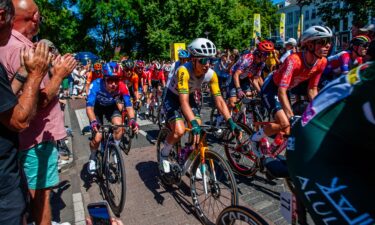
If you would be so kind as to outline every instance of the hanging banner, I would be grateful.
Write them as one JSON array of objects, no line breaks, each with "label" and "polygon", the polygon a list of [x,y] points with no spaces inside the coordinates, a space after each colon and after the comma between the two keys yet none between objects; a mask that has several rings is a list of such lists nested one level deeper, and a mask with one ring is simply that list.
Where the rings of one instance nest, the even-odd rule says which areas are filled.
[{"label": "hanging banner", "polygon": [[298,25],[297,36],[299,39],[303,31],[303,14],[301,14],[300,19]]},{"label": "hanging banner", "polygon": [[174,61],[178,61],[179,57],[178,59],[178,51],[181,50],[186,50],[186,44],[184,43],[175,43],[171,44],[171,59]]},{"label": "hanging banner", "polygon": [[261,35],[261,29],[260,18],[260,14],[254,14],[254,19],[253,34],[253,39],[257,38],[255,37],[260,37]]},{"label": "hanging banner", "polygon": [[284,43],[285,41],[285,13],[281,13],[280,18],[280,31],[279,29],[280,38]]}]

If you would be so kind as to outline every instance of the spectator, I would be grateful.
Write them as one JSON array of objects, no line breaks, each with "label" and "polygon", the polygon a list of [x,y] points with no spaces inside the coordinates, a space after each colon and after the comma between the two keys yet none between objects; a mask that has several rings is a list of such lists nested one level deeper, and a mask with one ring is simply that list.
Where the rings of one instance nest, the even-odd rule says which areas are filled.
[{"label": "spectator", "polygon": [[[19,142],[19,157],[21,166],[23,169],[28,182],[28,186],[31,199],[30,203],[32,214],[36,224],[51,224],[50,194],[51,188],[59,182],[57,166],[57,149],[55,145],[56,140],[60,140],[66,136],[66,132],[62,115],[57,96],[58,91],[63,78],[67,76],[74,67],[76,63],[74,59],[69,53],[63,56],[58,56],[52,63],[53,66],[50,70],[50,76],[45,76],[40,86],[39,97],[37,105],[37,112],[33,120],[30,121],[30,126],[24,130],[19,134],[21,142]],[[0,48],[0,62],[3,64],[12,83],[12,88],[14,83],[18,85],[22,88],[22,80],[17,79],[16,73],[22,65],[20,59],[20,49],[24,48],[28,51],[35,47],[31,40],[38,33],[39,25],[41,18],[39,10],[37,6],[33,0],[13,0],[15,11],[14,24],[10,39],[6,46]],[[12,90],[17,93],[19,91],[14,89]],[[32,78],[26,78],[27,82]]]},{"label": "spectator", "polygon": [[[48,55],[48,49],[45,44],[38,44],[35,49],[30,49],[26,51],[22,49],[20,55],[20,60],[28,72],[29,79],[24,83],[24,90],[18,99],[12,90],[8,76],[2,64],[0,64],[0,99],[0,195],[0,224],[6,224],[19,225],[23,224],[23,216],[25,208],[25,190],[23,190],[21,183],[20,173],[17,160],[18,138],[18,132],[28,127],[30,121],[35,114],[38,98],[39,86],[43,78],[47,71],[50,58]],[[0,1],[0,46],[6,45],[11,35],[11,29],[13,25],[14,8],[11,0]],[[24,74],[20,75],[18,73],[15,78],[25,82]]]},{"label": "spectator", "polygon": [[290,38],[286,41],[288,42],[285,42],[285,46],[286,52],[281,56],[280,61],[282,63],[284,62],[287,57],[293,53],[297,52],[296,51],[297,42],[296,39],[292,38]]}]

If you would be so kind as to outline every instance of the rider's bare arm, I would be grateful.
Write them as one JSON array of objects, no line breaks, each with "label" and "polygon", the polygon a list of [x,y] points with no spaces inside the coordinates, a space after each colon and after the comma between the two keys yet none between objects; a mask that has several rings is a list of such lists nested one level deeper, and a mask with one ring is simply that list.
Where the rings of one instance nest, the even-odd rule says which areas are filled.
[{"label": "rider's bare arm", "polygon": [[241,70],[236,70],[235,74],[233,75],[234,83],[234,84],[236,88],[240,88],[240,86],[239,77],[242,72]]},{"label": "rider's bare arm", "polygon": [[287,88],[283,88],[279,87],[278,90],[278,97],[282,107],[284,111],[288,118],[292,117],[294,115],[292,110],[291,107],[287,94]]},{"label": "rider's bare arm", "polygon": [[86,106],[86,112],[90,122],[97,119],[96,118],[94,111],[94,107],[92,107],[88,106],[87,108]]},{"label": "rider's bare arm", "polygon": [[316,87],[312,88],[309,88],[308,91],[308,97],[310,101],[312,101],[318,93],[318,88]]}]

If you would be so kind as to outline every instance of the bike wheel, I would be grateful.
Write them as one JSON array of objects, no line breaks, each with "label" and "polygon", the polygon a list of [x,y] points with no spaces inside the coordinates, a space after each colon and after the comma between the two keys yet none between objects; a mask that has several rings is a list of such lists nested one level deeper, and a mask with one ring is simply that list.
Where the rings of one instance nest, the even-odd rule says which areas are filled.
[{"label": "bike wheel", "polygon": [[220,213],[220,214],[216,222],[216,225],[229,225],[240,224],[261,225],[266,225],[270,224],[257,213],[250,209],[243,206],[230,206],[226,208]]},{"label": "bike wheel", "polygon": [[132,144],[132,140],[134,136],[134,134],[133,130],[129,127],[124,127],[125,130],[121,138],[121,147],[126,155],[127,154],[128,154],[131,148]]},{"label": "bike wheel", "polygon": [[[157,151],[156,150],[158,166],[159,164],[160,166],[160,152],[164,146],[164,142],[166,138],[170,131],[168,128],[164,127],[160,130],[158,137],[156,145]],[[167,186],[170,186],[178,182],[174,176],[170,173],[167,174],[163,172],[158,168],[160,180]],[[177,162],[177,143],[172,149],[170,154],[169,156],[169,160],[172,164]],[[180,180],[180,176],[178,179]]]},{"label": "bike wheel", "polygon": [[[257,162],[258,158],[251,153],[251,149],[249,152],[244,152],[242,147],[238,145],[236,138],[231,132],[227,132],[227,136],[223,139],[225,144],[224,146],[225,154],[232,169],[237,173],[244,176],[252,176],[256,173],[258,169]],[[242,142],[249,139],[253,133],[253,132],[249,127],[242,123],[237,123],[238,127],[239,125],[243,131],[241,143]]]},{"label": "bike wheel", "polygon": [[218,216],[223,209],[229,206],[238,204],[238,193],[236,181],[232,171],[226,161],[216,152],[209,150],[205,152],[205,159],[206,167],[205,172],[207,180],[206,184],[207,186],[207,194],[205,194],[204,185],[204,179],[198,179],[196,175],[197,170],[201,167],[200,156],[193,162],[191,169],[191,193],[193,202],[198,216],[203,224],[214,224]]},{"label": "bike wheel", "polygon": [[[213,131],[214,136],[219,139],[222,139],[224,135],[224,132],[221,130],[217,130],[216,127],[218,117],[221,116],[221,115],[216,107],[212,108],[210,116],[210,124],[211,128]],[[219,126],[221,125],[223,124],[219,124]],[[223,120],[224,122],[224,119]]]},{"label": "bike wheel", "polygon": [[106,198],[113,212],[116,216],[120,216],[125,204],[126,194],[126,177],[125,173],[124,160],[120,150],[115,144],[111,143],[107,145],[107,150],[105,153],[105,160],[104,158],[105,166],[105,182],[106,180],[105,192]]}]

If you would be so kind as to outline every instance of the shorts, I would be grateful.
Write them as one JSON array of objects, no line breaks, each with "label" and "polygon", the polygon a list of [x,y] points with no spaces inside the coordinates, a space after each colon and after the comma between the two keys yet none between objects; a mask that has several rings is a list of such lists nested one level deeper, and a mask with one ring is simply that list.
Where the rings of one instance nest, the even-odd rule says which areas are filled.
[{"label": "shorts", "polygon": [[274,83],[273,78],[273,74],[270,74],[266,79],[261,89],[261,93],[262,102],[265,106],[267,108],[268,112],[272,112],[275,113],[280,110],[282,110],[282,107],[280,102],[278,98],[278,86]]},{"label": "shorts", "polygon": [[100,124],[104,124],[103,117],[104,116],[108,122],[111,122],[113,117],[121,117],[121,113],[118,108],[116,104],[108,106],[103,106],[99,104],[95,104],[94,109],[94,114],[95,112],[96,119]]},{"label": "shorts", "polygon": [[[241,79],[239,80],[241,89],[246,93],[246,92],[250,92],[252,89],[250,84],[250,80],[247,78],[243,79]],[[229,88],[230,97],[236,97],[237,95],[237,90],[234,84],[234,79],[232,78],[228,88]]]},{"label": "shorts", "polygon": [[[167,121],[170,122],[178,120],[183,120],[183,115],[180,107],[180,103],[178,95],[174,94],[173,92],[168,89],[163,103],[164,109],[167,111],[166,118]],[[200,108],[195,100],[194,93],[190,93],[192,94],[189,94],[189,103],[191,107],[196,119],[200,119]]]},{"label": "shorts", "polygon": [[28,183],[28,188],[33,190],[49,188],[54,186],[59,183],[58,167],[58,151],[55,142],[43,142],[27,150],[21,151],[18,153],[19,159],[21,166],[24,170],[25,175]]},{"label": "shorts", "polygon": [[157,89],[160,83],[160,81],[158,80],[151,80],[151,86],[153,89]]},{"label": "shorts", "polygon": [[25,194],[21,189],[21,187],[18,187],[13,190],[7,194],[5,195],[0,196],[0,224],[4,224],[21,225],[23,224],[23,216],[25,212],[26,205],[26,201]]}]

